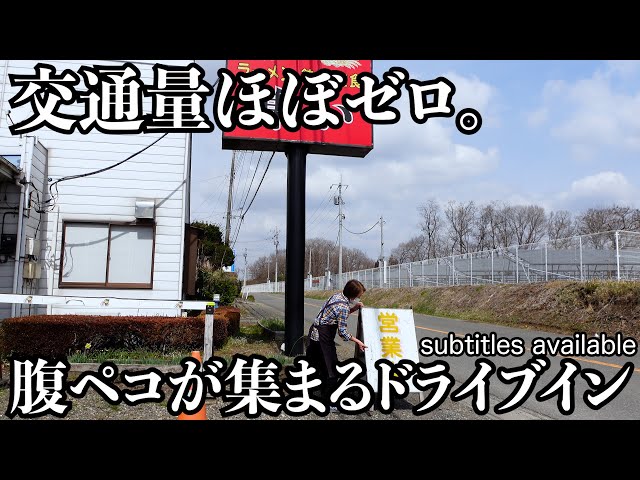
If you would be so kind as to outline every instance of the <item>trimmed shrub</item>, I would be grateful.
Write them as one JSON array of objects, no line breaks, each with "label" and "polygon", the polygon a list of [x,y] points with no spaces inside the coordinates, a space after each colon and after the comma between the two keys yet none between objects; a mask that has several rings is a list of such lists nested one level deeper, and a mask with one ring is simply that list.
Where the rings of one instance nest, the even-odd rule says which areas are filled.
[{"label": "trimmed shrub", "polygon": [[[222,306],[215,309],[215,318],[219,318],[218,317],[226,319],[228,323],[228,336],[235,336],[239,334],[240,330],[240,311],[238,308],[227,306]],[[198,317],[205,318],[205,312],[201,312]]]},{"label": "trimmed shrub", "polygon": [[[7,357],[11,354],[62,357],[83,349],[88,342],[92,349],[129,349],[144,348],[160,351],[179,349],[192,350],[204,348],[204,317],[157,317],[60,315],[39,315],[5,319],[0,325],[0,338],[2,338],[0,357]],[[226,315],[214,315],[214,347],[220,348],[229,336],[230,322]]]},{"label": "trimmed shrub", "polygon": [[220,294],[220,305],[231,305],[240,294],[242,284],[235,275],[219,270],[212,271],[205,269],[199,269],[197,276],[196,286],[199,298],[211,301],[214,294]]}]

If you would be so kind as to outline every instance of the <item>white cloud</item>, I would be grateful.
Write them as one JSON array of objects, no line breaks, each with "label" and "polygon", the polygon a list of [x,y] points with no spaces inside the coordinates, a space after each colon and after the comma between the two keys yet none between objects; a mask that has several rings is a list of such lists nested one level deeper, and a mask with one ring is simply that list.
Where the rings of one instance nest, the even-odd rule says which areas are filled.
[{"label": "white cloud", "polygon": [[444,76],[452,82],[456,88],[456,92],[454,95],[454,104],[457,110],[464,108],[474,108],[482,114],[488,110],[496,96],[497,90],[489,84],[482,81],[477,76],[468,77],[460,75],[454,72],[449,72]]},{"label": "white cloud", "polygon": [[554,204],[557,208],[567,208],[576,211],[586,208],[611,205],[617,203],[627,205],[635,205],[638,192],[636,187],[632,185],[626,177],[621,172],[608,171],[604,171],[581,178],[572,182],[568,190],[557,195]]},{"label": "white cloud", "polygon": [[560,80],[547,81],[543,89],[543,106],[528,114],[529,125],[534,126],[541,124],[543,119],[551,119],[550,133],[554,137],[564,141],[569,145],[573,158],[580,160],[593,158],[604,146],[611,151],[640,151],[640,91],[628,92],[617,86],[617,78],[630,76],[640,69],[640,62],[609,62],[605,67],[594,72],[591,77],[570,83]]}]

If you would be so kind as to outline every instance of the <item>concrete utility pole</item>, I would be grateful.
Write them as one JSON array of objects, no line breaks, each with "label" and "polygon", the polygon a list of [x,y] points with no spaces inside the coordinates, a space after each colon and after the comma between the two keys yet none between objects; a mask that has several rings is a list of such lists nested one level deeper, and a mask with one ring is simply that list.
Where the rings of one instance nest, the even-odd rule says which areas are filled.
[{"label": "concrete utility pole", "polygon": [[311,247],[309,250],[309,266],[308,273],[309,287],[311,290],[312,286],[312,278],[311,259]]},{"label": "concrete utility pole", "polygon": [[247,268],[247,248],[245,248],[244,255],[244,262],[245,266],[244,273],[244,277],[243,279],[245,290],[246,288]]},{"label": "concrete utility pole", "polygon": [[330,254],[328,249],[327,252],[327,263],[325,273],[325,290],[328,290],[330,287],[330,272],[329,268],[330,268],[329,260],[329,256]]},{"label": "concrete utility pole", "polygon": [[228,196],[227,212],[226,219],[225,240],[225,244],[229,246],[230,236],[231,217],[232,203],[232,197],[234,177],[235,159],[236,152],[233,149],[232,155],[230,176]]},{"label": "concrete utility pole", "polygon": [[379,265],[381,268],[382,275],[380,277],[381,288],[385,282],[386,271],[384,257],[384,247],[383,232],[383,228],[384,222],[382,214],[380,217],[381,239],[381,249],[380,254]]},{"label": "concrete utility pole", "polygon": [[[349,185],[342,185],[342,174],[341,177],[340,182],[338,185],[338,193],[337,197],[334,197],[334,204],[339,206],[339,226],[338,239],[339,247],[338,270],[338,286],[342,285],[342,223],[345,217],[342,213],[342,206],[344,203],[342,199],[342,187],[348,188]],[[335,185],[333,183],[332,187]]]},{"label": "concrete utility pole", "polygon": [[380,218],[381,238],[381,242],[380,261],[383,262],[384,260],[384,248],[383,231],[383,227],[384,223],[385,223],[381,214]]},{"label": "concrete utility pole", "polygon": [[274,240],[275,250],[276,254],[275,261],[275,292],[278,292],[278,247],[279,243],[278,236],[278,230],[277,225],[275,229]]}]

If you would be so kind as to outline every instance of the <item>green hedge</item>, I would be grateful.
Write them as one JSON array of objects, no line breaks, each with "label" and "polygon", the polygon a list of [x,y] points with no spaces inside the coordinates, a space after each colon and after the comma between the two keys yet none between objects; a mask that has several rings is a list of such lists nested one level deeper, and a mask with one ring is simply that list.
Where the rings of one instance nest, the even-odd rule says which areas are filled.
[{"label": "green hedge", "polygon": [[218,270],[214,271],[203,269],[198,271],[196,285],[198,298],[203,299],[212,300],[214,294],[220,294],[220,305],[231,305],[240,294],[242,285],[235,275]]}]

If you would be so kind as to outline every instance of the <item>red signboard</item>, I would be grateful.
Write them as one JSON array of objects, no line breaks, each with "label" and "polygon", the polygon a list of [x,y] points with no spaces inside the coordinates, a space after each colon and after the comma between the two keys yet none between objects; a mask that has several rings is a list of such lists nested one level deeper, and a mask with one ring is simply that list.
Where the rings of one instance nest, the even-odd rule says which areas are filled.
[{"label": "red signboard", "polygon": [[[281,126],[275,129],[261,127],[251,130],[246,130],[238,127],[228,132],[223,132],[222,149],[281,151],[285,151],[287,144],[295,143],[308,145],[308,153],[360,157],[364,157],[373,147],[373,125],[365,121],[358,112],[351,112],[345,108],[342,97],[345,93],[352,95],[360,91],[357,75],[362,72],[372,72],[372,60],[227,60],[227,68],[234,74],[241,72],[247,73],[257,69],[264,69],[270,76],[268,84],[275,89],[283,88],[283,69],[289,68],[300,74],[307,72],[315,72],[321,69],[340,70],[346,75],[347,81],[341,90],[338,98],[331,102],[331,108],[343,116],[344,122],[339,128],[327,128],[323,130],[314,130],[302,128],[292,133]],[[271,108],[276,104],[272,100]]]}]

